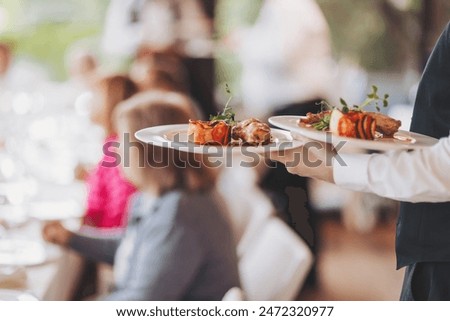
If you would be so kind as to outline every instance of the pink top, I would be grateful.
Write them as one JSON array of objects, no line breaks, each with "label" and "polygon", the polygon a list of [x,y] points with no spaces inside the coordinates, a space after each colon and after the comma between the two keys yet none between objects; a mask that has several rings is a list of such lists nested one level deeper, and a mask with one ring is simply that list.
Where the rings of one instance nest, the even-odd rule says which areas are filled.
[{"label": "pink top", "polygon": [[127,180],[122,175],[122,171],[119,164],[112,165],[116,159],[112,154],[115,148],[111,145],[107,145],[118,141],[116,136],[110,136],[105,141],[105,147],[107,147],[107,153],[104,153],[103,157],[95,169],[90,175],[87,181],[88,192],[87,203],[87,208],[84,220],[84,224],[91,226],[105,228],[124,227],[127,222],[127,217],[128,203],[130,196],[136,192],[136,188]]}]

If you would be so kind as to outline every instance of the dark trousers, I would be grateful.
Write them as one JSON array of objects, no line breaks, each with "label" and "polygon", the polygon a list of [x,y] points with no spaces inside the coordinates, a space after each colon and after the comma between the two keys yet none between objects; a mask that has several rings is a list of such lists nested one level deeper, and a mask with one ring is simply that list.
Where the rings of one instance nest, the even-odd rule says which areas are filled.
[{"label": "dark trousers", "polygon": [[[307,185],[307,178],[291,174],[287,170],[283,164],[277,163],[276,167],[271,168],[261,182],[261,186],[271,200],[280,217],[293,228],[298,235],[306,241],[314,255],[317,255],[318,251],[317,221],[318,217],[309,201]],[[273,114],[274,116],[287,115],[294,115],[303,116],[310,112],[314,113],[320,111],[320,99],[310,101],[295,103],[279,107]],[[315,263],[306,281],[306,285],[315,286],[317,282],[316,269]]]},{"label": "dark trousers", "polygon": [[405,301],[450,301],[450,262],[420,262],[407,266],[402,290],[400,300]]},{"label": "dark trousers", "polygon": [[183,63],[187,73],[189,88],[189,93],[199,105],[205,119],[209,119],[209,115],[216,115],[218,111],[214,97],[214,83],[215,75],[214,58],[197,58],[183,57]]}]

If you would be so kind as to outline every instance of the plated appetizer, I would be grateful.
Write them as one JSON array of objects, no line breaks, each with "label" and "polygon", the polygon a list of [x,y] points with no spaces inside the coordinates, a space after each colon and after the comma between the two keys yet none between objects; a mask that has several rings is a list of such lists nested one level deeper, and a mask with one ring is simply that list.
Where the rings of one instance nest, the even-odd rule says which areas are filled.
[{"label": "plated appetizer", "polygon": [[[384,137],[392,137],[400,129],[401,122],[381,113],[379,105],[382,101],[383,107],[387,107],[389,95],[385,94],[381,99],[377,93],[378,90],[376,86],[372,86],[372,92],[368,95],[366,100],[360,105],[354,105],[350,108],[344,99],[340,99],[341,107],[332,106],[326,102],[322,102],[323,111],[316,114],[310,113],[300,120],[300,126],[312,127],[320,131],[330,131],[334,134],[339,136],[369,140],[373,140]],[[378,112],[365,112],[364,107],[374,103]]]},{"label": "plated appetizer", "polygon": [[268,125],[254,118],[252,118],[239,122],[232,122],[232,123],[222,120],[216,120],[214,119],[209,121],[193,120],[189,120],[188,133],[188,138],[190,142],[201,145],[250,145],[254,146],[270,144],[271,140],[271,131]]},{"label": "plated appetizer", "polygon": [[231,136],[232,142],[235,142],[239,144],[256,145],[265,145],[271,143],[271,131],[269,126],[265,123],[263,123],[257,119],[251,118],[240,122],[233,126],[231,132]]},{"label": "plated appetizer", "polygon": [[[270,126],[257,119],[252,118],[241,121],[235,121],[235,112],[228,106],[231,96],[225,107],[223,112],[215,116],[211,116],[209,121],[193,120],[189,120],[188,133],[188,141],[200,145],[249,145],[254,146],[270,144],[272,140]],[[227,86],[227,92],[230,92]]]}]

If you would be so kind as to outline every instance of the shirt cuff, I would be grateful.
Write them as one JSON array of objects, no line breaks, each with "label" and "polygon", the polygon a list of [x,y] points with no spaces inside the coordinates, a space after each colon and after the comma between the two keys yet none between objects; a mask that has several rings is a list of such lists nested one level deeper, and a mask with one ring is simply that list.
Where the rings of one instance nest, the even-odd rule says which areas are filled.
[{"label": "shirt cuff", "polygon": [[371,158],[371,155],[365,154],[340,154],[333,159],[333,177],[336,184],[340,186],[354,190],[366,190],[368,186],[369,182],[368,168],[368,164]]}]

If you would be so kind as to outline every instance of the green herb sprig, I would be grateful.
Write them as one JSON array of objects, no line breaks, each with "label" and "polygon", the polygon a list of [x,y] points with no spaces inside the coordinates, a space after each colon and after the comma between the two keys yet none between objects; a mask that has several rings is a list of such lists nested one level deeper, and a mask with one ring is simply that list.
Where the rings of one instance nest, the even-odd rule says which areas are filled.
[{"label": "green herb sprig", "polygon": [[235,113],[229,105],[233,97],[233,96],[229,87],[227,83],[225,86],[226,91],[229,95],[229,97],[222,113],[220,113],[216,115],[211,115],[210,117],[210,121],[220,120],[225,121],[228,125],[232,126],[236,124],[235,117]]},{"label": "green herb sprig", "polygon": [[378,94],[378,90],[377,86],[373,85],[372,84],[372,89],[371,93],[368,94],[366,100],[360,105],[356,107],[361,111],[365,109],[364,108],[372,104],[375,104],[375,108],[379,113],[381,111],[380,104],[385,108],[389,106],[388,98],[389,100],[389,94],[384,94],[383,98],[381,98]]},{"label": "green herb sprig", "polygon": [[[381,110],[380,106],[383,106],[385,109],[389,104],[388,100],[390,95],[384,94],[381,98],[378,94],[378,87],[372,84],[371,90],[364,102],[359,105],[354,105],[350,106],[343,98],[339,98],[340,106],[338,107],[335,106],[326,101],[322,101],[319,103],[322,111],[331,111],[335,109],[341,110],[344,114],[350,111],[364,111],[364,107],[365,108],[370,105],[374,105],[377,111],[380,112]],[[311,125],[317,130],[326,130],[329,126],[331,115],[327,113],[320,121]]]},{"label": "green herb sprig", "polygon": [[321,101],[320,103],[322,111],[331,110],[338,108],[340,110],[344,113],[354,110],[355,111],[364,111],[364,109],[370,105],[374,104],[377,111],[380,112],[381,110],[381,106],[385,108],[389,105],[388,98],[389,100],[389,94],[384,94],[381,98],[378,94],[378,87],[372,84],[371,90],[366,99],[359,105],[354,105],[350,106],[343,98],[340,98],[340,106],[339,108],[331,104],[326,101]]},{"label": "green herb sprig", "polygon": [[315,123],[312,125],[315,129],[320,131],[325,130],[330,127],[329,126],[331,117],[331,114],[328,114],[324,116],[319,122]]}]

